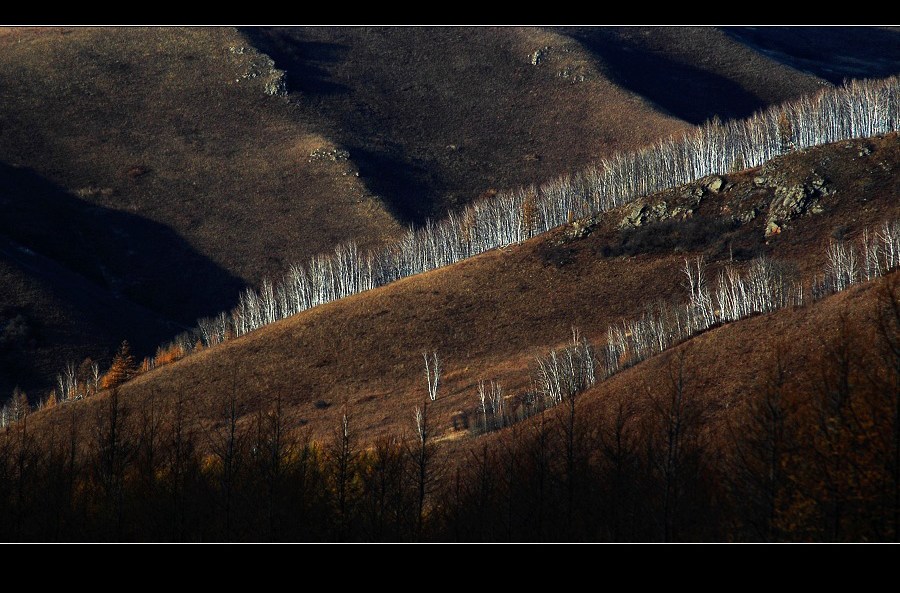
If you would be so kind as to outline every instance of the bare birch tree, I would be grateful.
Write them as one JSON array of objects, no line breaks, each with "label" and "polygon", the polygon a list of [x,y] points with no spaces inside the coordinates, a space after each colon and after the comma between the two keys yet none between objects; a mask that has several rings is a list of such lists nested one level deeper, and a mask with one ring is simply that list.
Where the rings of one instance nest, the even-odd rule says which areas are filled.
[{"label": "bare birch tree", "polygon": [[431,401],[436,401],[441,378],[441,363],[439,359],[437,351],[434,351],[429,358],[429,353],[423,354],[425,365],[425,372],[428,391],[428,395]]}]

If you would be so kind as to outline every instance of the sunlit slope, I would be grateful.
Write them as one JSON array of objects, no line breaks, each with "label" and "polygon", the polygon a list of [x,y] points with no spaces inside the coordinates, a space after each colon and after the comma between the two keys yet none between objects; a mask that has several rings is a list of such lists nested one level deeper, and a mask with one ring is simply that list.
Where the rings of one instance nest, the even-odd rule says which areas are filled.
[{"label": "sunlit slope", "polygon": [[[884,138],[839,143],[781,157],[761,169],[725,176],[719,191],[708,190],[707,181],[661,194],[638,204],[647,211],[671,213],[656,222],[650,217],[635,225],[634,206],[619,209],[587,225],[575,223],[517,246],[488,252],[464,262],[318,307],[148,373],[122,387],[121,393],[136,402],[155,394],[189,394],[203,423],[220,417],[223,397],[238,396],[247,415],[278,397],[315,434],[326,434],[335,424],[345,404],[366,436],[409,429],[410,412],[426,391],[422,353],[437,350],[444,362],[443,382],[433,411],[441,433],[449,431],[453,412],[474,409],[478,380],[499,379],[510,394],[530,389],[535,357],[569,340],[573,325],[595,343],[604,343],[608,326],[638,316],[659,301],[675,303],[687,301],[683,259],[703,255],[712,266],[730,261],[740,264],[762,254],[785,264],[800,281],[808,283],[824,269],[826,246],[837,236],[854,239],[863,230],[900,217],[896,196],[900,188],[894,166],[900,150],[896,134]],[[768,211],[776,212],[785,188],[801,186],[815,175],[827,179],[826,190],[818,193],[807,209],[782,219],[781,233],[766,236]],[[678,213],[699,194],[703,196],[687,219]]]}]

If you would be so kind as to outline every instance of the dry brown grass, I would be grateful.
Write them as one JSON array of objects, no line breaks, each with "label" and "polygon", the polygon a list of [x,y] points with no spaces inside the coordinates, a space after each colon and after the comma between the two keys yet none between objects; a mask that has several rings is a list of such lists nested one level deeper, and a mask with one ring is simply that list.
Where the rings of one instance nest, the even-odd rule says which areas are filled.
[{"label": "dry brown grass", "polygon": [[[512,248],[495,250],[453,266],[411,278],[311,310],[144,375],[121,387],[126,401],[138,402],[152,394],[168,398],[184,395],[194,402],[199,424],[208,426],[221,420],[223,402],[234,394],[241,401],[247,417],[277,396],[315,436],[329,435],[346,404],[364,441],[381,434],[410,431],[414,407],[426,396],[422,352],[438,350],[444,362],[443,386],[432,411],[439,435],[449,431],[453,412],[474,409],[477,381],[498,378],[509,393],[527,389],[534,357],[566,341],[574,324],[590,339],[602,343],[608,325],[635,316],[656,300],[679,301],[685,298],[680,269],[685,257],[705,252],[712,262],[723,261],[722,237],[713,236],[690,253],[656,252],[633,256],[603,257],[604,251],[621,238],[616,227],[620,214],[612,213],[587,237],[573,240],[565,227]],[[822,269],[825,245],[836,226],[842,225],[849,236],[886,219],[900,218],[897,169],[878,164],[896,161],[900,147],[896,134],[885,138],[866,141],[872,153],[858,158],[854,143],[843,143],[781,158],[778,163],[787,183],[805,177],[813,167],[830,180],[831,194],[824,198],[825,213],[799,218],[777,238],[763,243],[764,216],[759,216],[727,237],[732,247],[793,263],[803,278]],[[724,401],[751,385],[752,365],[738,365],[735,356],[757,350],[756,343],[785,338],[801,345],[815,339],[813,314],[784,312],[794,323],[782,329],[764,318],[742,322],[740,332],[726,327],[699,338],[699,345],[723,332],[735,354],[719,363],[703,363],[717,370],[708,376],[711,390],[721,380]],[[753,188],[754,170],[730,176],[731,189],[706,198],[695,216],[712,224],[721,216],[730,217],[738,202],[772,197],[772,191]],[[102,397],[76,404],[89,410]],[[833,301],[848,304],[854,292]],[[714,357],[717,345],[703,356]]]},{"label": "dry brown grass", "polygon": [[[596,68],[596,60],[571,38],[538,28],[353,28],[298,28],[250,31],[250,36],[288,72],[291,86],[297,90],[298,108],[310,121],[318,122],[320,132],[347,146],[366,180],[403,219],[419,221],[468,202],[489,188],[506,188],[543,181],[576,171],[615,151],[637,147],[686,128],[684,122],[660,113],[654,105],[613,83]],[[550,46],[539,64],[531,65],[532,53]]]},{"label": "dry brown grass", "polygon": [[[231,29],[150,29],[82,29],[4,37],[0,74],[4,90],[2,161],[30,166],[46,178],[100,206],[131,212],[173,228],[198,250],[235,275],[252,282],[332,243],[352,236],[365,245],[377,242],[398,229],[383,209],[372,209],[370,196],[349,167],[308,162],[310,151],[330,143],[296,118],[286,99],[264,95],[262,77],[244,78],[256,68],[246,38]],[[85,190],[92,187],[112,189],[106,195]]]},{"label": "dry brown grass", "polygon": [[[28,29],[6,30],[0,38],[0,161],[9,167],[11,181],[0,199],[15,200],[14,208],[4,205],[5,221],[16,242],[89,279],[106,296],[85,309],[79,282],[48,285],[18,258],[10,258],[11,277],[24,274],[22,283],[8,287],[13,295],[39,289],[35,302],[57,302],[47,307],[34,306],[32,322],[45,328],[41,348],[29,352],[19,370],[3,367],[9,381],[45,390],[68,359],[108,357],[116,344],[127,337],[146,355],[179,329],[152,327],[137,316],[107,315],[109,301],[123,301],[114,310],[140,310],[123,302],[133,301],[183,325],[232,305],[242,284],[283,272],[287,265],[354,236],[361,245],[376,245],[402,228],[355,175],[353,163],[310,162],[309,153],[334,142],[310,129],[285,98],[265,96],[261,78],[242,78],[251,68],[252,53],[232,53],[230,48],[251,47],[244,37],[231,29]],[[9,298],[0,308],[18,307],[17,298]],[[102,323],[84,322],[100,316]]]},{"label": "dry brown grass", "polygon": [[[746,117],[769,104],[782,102],[805,93],[814,92],[829,83],[813,74],[793,67],[737,41],[717,27],[566,27],[562,32],[576,39],[596,56],[605,75],[623,87],[644,97],[660,109],[685,121],[698,124],[713,117],[725,119]],[[847,36],[847,46],[857,46],[865,42],[865,34]],[[816,55],[821,51],[814,43],[805,47],[807,55]]]},{"label": "dry brown grass", "polygon": [[[766,388],[778,359],[785,366],[784,382],[792,387],[814,384],[828,371],[823,365],[839,340],[848,336],[866,348],[879,343],[876,321],[883,313],[886,284],[900,284],[900,276],[896,271],[887,277],[855,286],[804,307],[789,307],[770,314],[752,317],[711,329],[677,346],[613,376],[578,396],[576,414],[581,426],[598,426],[615,418],[621,407],[638,419],[650,415],[648,396],[660,402],[671,396],[673,379],[682,378],[686,397],[703,409],[708,422],[705,429],[714,443],[730,446],[736,436],[729,431],[741,431],[750,403]],[[447,439],[447,457],[458,461],[469,458],[464,453],[486,447],[493,448],[516,436],[516,431],[528,432],[541,420],[534,418],[510,429],[493,432],[476,439]],[[550,411],[544,422],[562,426],[568,421],[568,410],[561,407]],[[861,356],[872,355],[866,350]]]},{"label": "dry brown grass", "polygon": [[[356,177],[352,163],[309,162],[311,151],[334,144],[297,117],[289,101],[263,93],[263,77],[244,78],[258,69],[246,38],[231,29],[125,29],[23,30],[0,38],[4,58],[0,62],[4,105],[0,117],[3,140],[0,161],[27,167],[93,206],[127,212],[171,228],[194,250],[229,274],[249,283],[282,272],[289,264],[352,237],[365,246],[378,243],[401,228]],[[212,274],[190,288],[196,295],[175,314],[182,321],[232,302],[236,286]],[[179,277],[179,261],[159,262],[154,280],[165,282],[166,273],[182,284],[190,284],[197,270],[185,269]],[[166,310],[164,293],[142,296],[153,309]],[[136,248],[152,250],[163,246],[147,245]],[[104,253],[93,255],[102,262]]]},{"label": "dry brown grass", "polygon": [[[128,301],[115,298],[92,283],[52,261],[39,255],[22,252],[19,247],[0,238],[0,332],[0,395],[7,396],[17,384],[37,400],[68,362],[79,362],[88,356],[111,355],[124,329],[130,334],[142,336],[140,347],[148,350],[178,329],[154,314]],[[9,331],[12,321],[17,331]]]}]

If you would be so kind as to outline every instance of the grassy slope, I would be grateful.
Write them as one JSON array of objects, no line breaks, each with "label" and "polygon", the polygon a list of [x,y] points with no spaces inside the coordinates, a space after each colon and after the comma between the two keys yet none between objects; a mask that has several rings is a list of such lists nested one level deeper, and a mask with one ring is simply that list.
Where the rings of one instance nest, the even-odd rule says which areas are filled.
[{"label": "grassy slope", "polygon": [[[361,244],[373,244],[399,227],[358,181],[348,163],[309,162],[310,152],[333,144],[296,120],[288,101],[264,94],[265,71],[243,37],[231,29],[55,29],[48,31],[14,31],[1,36],[0,85],[2,92],[0,162],[32,169],[36,175],[70,193],[77,210],[98,208],[127,213],[167,228],[184,240],[183,251],[206,261],[192,265],[191,257],[152,258],[169,237],[131,245],[141,273],[137,279],[124,264],[108,272],[137,287],[126,296],[185,321],[229,304],[241,283],[282,271],[288,263],[354,235]],[[167,305],[168,290],[186,294],[175,307]],[[102,264],[115,254],[103,252],[87,254]],[[131,227],[109,229],[108,234],[129,234]],[[146,284],[162,285],[154,291],[142,290]]]},{"label": "grassy slope", "polygon": [[[804,180],[814,169],[829,181],[830,194],[822,199],[825,213],[805,216],[786,224],[783,233],[764,243],[764,214],[722,236],[718,231],[685,237],[684,228],[719,228],[716,223],[772,199],[772,191],[754,187],[755,170],[727,177],[733,188],[706,197],[690,222],[675,226],[646,253],[605,257],[622,245],[616,226],[623,212],[604,218],[587,238],[573,239],[566,228],[504,250],[495,250],[459,264],[320,307],[140,377],[121,390],[133,402],[154,393],[169,398],[181,393],[194,402],[201,423],[220,420],[224,398],[235,392],[245,414],[269,404],[275,395],[316,434],[326,434],[336,424],[345,402],[364,438],[410,428],[412,410],[425,392],[421,352],[437,348],[446,363],[440,400],[433,406],[439,434],[449,430],[449,416],[458,409],[474,409],[476,382],[497,377],[511,391],[528,388],[528,369],[536,355],[567,340],[572,324],[593,340],[602,341],[608,324],[637,315],[656,299],[681,300],[685,297],[680,270],[684,257],[703,252],[713,259],[728,258],[729,249],[742,257],[765,254],[793,263],[804,279],[822,269],[825,245],[836,232],[849,236],[883,220],[900,218],[900,175],[892,164],[900,161],[900,140],[895,134],[886,138],[832,145],[780,158],[764,170],[788,184]],[[77,405],[91,407],[102,397]],[[858,156],[864,144],[872,153]]]},{"label": "grassy slope", "polygon": [[[399,232],[405,224],[469,201],[487,189],[536,182],[577,169],[610,152],[635,147],[685,128],[687,122],[713,114],[732,115],[815,88],[821,81],[750,50],[714,29],[671,30],[419,29],[314,28],[285,30],[175,29],[17,29],[0,31],[0,176],[4,213],[0,233],[87,279],[109,294],[101,302],[133,301],[181,324],[232,305],[239,287],[282,272],[287,264],[351,238],[367,246]],[[58,330],[68,340],[14,379],[43,388],[67,358],[108,353],[122,337],[149,346],[168,327],[160,319],[150,323],[126,303],[114,328],[77,320],[102,317],[106,307],[86,311],[77,284],[39,282],[8,289],[11,294],[40,289],[44,303],[59,302],[55,312],[35,313],[34,323]],[[289,75],[289,99],[264,95],[267,69],[252,45],[270,52]],[[313,149],[349,148],[350,160],[310,160]],[[4,300],[1,325],[19,305]],[[28,269],[8,260],[27,283]],[[79,331],[63,331],[61,324],[82,324]]]},{"label": "grassy slope", "polygon": [[818,76],[835,84],[841,84],[846,78],[881,78],[895,74],[900,66],[900,28],[896,27],[726,27],[723,32],[737,41],[779,62]]},{"label": "grassy slope", "polygon": [[[264,77],[243,77],[264,70],[243,36],[229,29],[74,29],[25,30],[0,32],[0,175],[1,235],[44,257],[37,272],[13,257],[4,261],[6,278],[17,282],[6,286],[0,306],[0,327],[29,305],[28,324],[44,328],[41,339],[14,366],[3,365],[2,394],[13,382],[44,389],[67,360],[108,355],[124,337],[147,349],[178,332],[160,319],[149,323],[142,307],[184,324],[232,305],[240,287],[353,236],[364,246],[377,243],[402,229],[358,179],[351,162],[309,161],[311,151],[335,145],[300,122],[285,99],[264,94]],[[84,278],[100,293],[93,304],[84,301]],[[44,281],[58,272],[78,274],[71,282]]]},{"label": "grassy slope", "polygon": [[19,245],[0,238],[0,393],[9,394],[17,384],[35,397],[43,395],[41,391],[31,391],[32,386],[44,387],[48,378],[52,378],[70,361],[80,362],[89,354],[96,356],[110,355],[122,338],[122,327],[130,328],[129,335],[138,336],[139,341],[132,345],[139,350],[149,350],[178,328],[150,312],[128,301],[116,298],[80,276],[46,258],[24,249]]},{"label": "grassy slope", "polygon": [[[688,122],[698,124],[715,116],[725,119],[746,117],[769,104],[781,102],[816,90],[829,83],[821,78],[763,54],[737,41],[718,29],[703,27],[621,27],[605,28],[572,27],[561,29],[564,33],[579,41],[597,56],[604,74],[622,86],[650,100],[660,109]],[[864,41],[862,34],[846,39],[849,45],[857,45]],[[810,44],[805,49],[815,55],[819,50],[816,44]]]},{"label": "grassy slope", "polygon": [[[322,125],[322,133],[340,140],[359,164],[367,183],[388,201],[399,218],[418,222],[469,201],[486,190],[539,182],[583,167],[609,152],[639,146],[684,128],[684,122],[662,114],[637,95],[625,91],[601,75],[592,56],[571,39],[541,29],[527,28],[300,28],[248,31],[258,47],[274,57],[277,65],[289,72],[289,82],[303,114]],[[546,48],[538,65],[531,64],[533,52]]]},{"label": "grassy slope", "polygon": [[[895,270],[889,277],[853,286],[844,291],[803,307],[789,307],[770,314],[755,316],[708,330],[661,354],[650,358],[613,376],[578,396],[578,421],[583,426],[599,425],[601,417],[610,422],[622,409],[639,417],[647,417],[648,395],[663,401],[671,395],[673,382],[680,376],[686,396],[699,404],[709,419],[707,427],[713,440],[734,438],[728,432],[740,428],[746,420],[747,404],[771,381],[777,360],[781,360],[785,373],[782,380],[792,388],[822,380],[822,362],[833,351],[835,339],[850,337],[859,344],[870,345],[879,343],[876,321],[883,312],[886,285],[891,282],[896,290],[900,277]],[[467,451],[475,446],[492,448],[502,446],[510,431],[499,431],[477,440],[451,441],[448,453]],[[566,423],[568,410],[560,408],[550,413],[551,422]]]}]

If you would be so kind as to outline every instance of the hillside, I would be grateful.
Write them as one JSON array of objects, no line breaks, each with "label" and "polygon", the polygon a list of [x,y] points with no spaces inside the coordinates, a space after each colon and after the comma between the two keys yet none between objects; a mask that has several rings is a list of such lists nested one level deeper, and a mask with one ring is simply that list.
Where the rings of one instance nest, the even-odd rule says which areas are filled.
[{"label": "hillside", "polygon": [[[819,90],[828,81],[770,57],[715,28],[656,27],[482,28],[441,27],[391,28],[352,27],[332,28],[245,29],[245,33],[285,71],[300,108],[351,151],[369,185],[393,205],[396,214],[416,223],[467,202],[490,187],[499,190],[548,180],[587,167],[604,155],[641,146],[717,116],[722,119],[745,117],[764,107]],[[886,76],[889,71],[900,71],[900,59],[892,54],[858,59],[855,77]],[[866,30],[844,31],[841,42],[851,49],[868,44]],[[822,43],[806,36],[802,45],[807,55],[819,56]],[[821,51],[823,65],[835,56],[830,45]],[[897,33],[884,31],[885,39]]]},{"label": "hillside", "polygon": [[[894,133],[882,138],[837,143],[780,157],[760,168],[725,176],[715,186],[708,180],[660,194],[589,221],[580,221],[517,246],[491,251],[464,262],[321,306],[148,373],[121,387],[121,397],[137,403],[152,395],[189,398],[201,424],[211,426],[221,421],[223,401],[234,396],[245,419],[277,399],[312,435],[328,435],[337,424],[345,404],[362,439],[411,430],[412,410],[425,394],[422,352],[438,350],[444,365],[440,396],[431,409],[438,434],[449,434],[454,412],[475,409],[475,389],[480,380],[499,379],[509,394],[529,389],[534,358],[567,341],[574,326],[595,343],[604,343],[608,325],[638,316],[656,302],[683,302],[687,297],[682,270],[685,259],[702,253],[713,266],[732,259],[740,263],[761,255],[786,263],[796,278],[808,281],[823,270],[826,245],[835,238],[857,237],[862,230],[900,217],[897,199],[900,182],[895,164],[900,156],[900,138]],[[803,191],[802,207],[783,211],[784,196]],[[90,408],[104,401],[101,396],[75,405]],[[778,221],[779,232],[766,234],[773,219]]]},{"label": "hillside", "polygon": [[862,77],[883,77],[895,72],[900,58],[900,48],[897,43],[898,27],[727,27],[723,30],[728,36],[778,62],[838,84],[849,78]]},{"label": "hillside", "polygon": [[[22,404],[4,408],[5,425],[0,442],[0,538],[15,540],[222,540],[693,541],[886,541],[900,534],[900,469],[897,344],[900,309],[897,263],[900,134],[896,133],[792,151],[753,169],[702,178],[515,244],[317,307],[140,374],[120,386],[29,413]],[[769,296],[786,289],[789,297],[777,311],[723,323],[727,301],[717,300],[719,320],[683,328],[708,311],[695,302],[683,317],[667,317],[654,336],[679,328],[669,348],[642,361],[610,353],[603,343],[623,318],[652,321],[663,306],[684,304],[689,292],[681,269],[705,256],[707,278],[746,267],[748,300],[761,282]],[[570,342],[573,323],[593,345],[599,383],[587,383],[553,403],[547,394],[586,375],[535,375],[535,357],[573,364],[583,354],[547,351]],[[443,364],[437,401],[427,402],[421,353],[436,350]],[[875,264],[887,276],[864,282],[876,246],[885,245]],[[829,296],[829,285],[850,269],[854,285]],[[490,396],[491,415],[476,399],[483,378]],[[637,341],[645,330],[630,324],[623,339]],[[619,371],[604,379],[613,360]]]},{"label": "hillside", "polygon": [[601,73],[593,56],[571,38],[537,28],[412,27],[408,28],[316,28],[246,29],[248,36],[288,74],[288,82],[301,112],[349,150],[367,184],[388,203],[401,221],[420,223],[468,202],[489,189],[500,190],[544,181],[582,168],[613,152],[637,147],[686,128],[685,122],[660,112],[638,94],[623,89]]},{"label": "hillside", "polygon": [[[707,331],[661,355],[650,359],[611,377],[583,395],[584,411],[588,415],[599,414],[618,404],[623,398],[651,390],[661,391],[665,388],[669,371],[683,357],[684,368],[690,371],[689,387],[692,396],[703,402],[717,422],[729,421],[740,427],[740,418],[729,418],[730,410],[740,410],[754,392],[761,390],[769,378],[766,374],[779,356],[792,383],[810,379],[807,369],[817,369],[816,364],[831,346],[833,340],[853,336],[853,340],[876,340],[874,322],[883,297],[874,283],[868,283],[827,298],[808,307],[792,308],[766,315],[756,316]],[[727,427],[718,423],[715,430],[722,431]],[[892,279],[896,292],[897,278],[895,273]]]},{"label": "hillside", "polygon": [[[691,124],[699,124],[714,117],[725,119],[746,117],[769,104],[781,102],[818,89],[827,84],[840,84],[844,81],[824,78],[798,66],[787,58],[800,51],[829,63],[836,57],[825,49],[833,47],[828,40],[832,35],[804,36],[804,43],[795,43],[782,54],[772,56],[761,41],[756,45],[742,42],[743,35],[750,37],[751,32],[738,28],[722,30],[708,27],[569,27],[561,30],[578,41],[597,58],[601,72],[615,83],[649,100],[659,109]],[[848,77],[882,77],[885,65],[888,71],[898,68],[898,57],[870,55],[868,61],[859,60],[857,74]],[[871,31],[842,29],[841,45],[850,49],[867,47]],[[802,35],[802,28],[785,28],[783,38]],[[756,35],[764,39],[768,29],[763,29]],[[884,33],[888,38],[897,33]]]},{"label": "hillside", "polygon": [[[32,178],[11,182],[11,190],[29,193],[35,183],[59,188],[53,200],[4,220],[4,233],[18,232],[20,243],[34,242],[35,248],[120,295],[184,323],[229,305],[242,284],[282,269],[293,259],[320,251],[352,235],[362,244],[376,243],[399,227],[357,179],[349,163],[311,160],[313,151],[332,149],[332,142],[293,117],[289,101],[267,93],[267,85],[279,79],[266,58],[253,50],[243,36],[231,29],[86,29],[12,30],[0,36],[4,57],[0,64],[4,106],[0,113],[0,160]],[[36,237],[39,215],[55,217],[62,206],[69,208],[70,234],[84,233],[106,244],[71,245],[73,240]],[[5,198],[19,206],[26,200],[14,194]],[[105,277],[97,279],[97,267],[105,267]]]},{"label": "hillside", "polygon": [[304,430],[290,432],[300,418],[272,401],[269,409],[233,424],[227,414],[229,395],[223,395],[224,421],[195,430],[197,400],[183,393],[160,395],[136,405],[133,398],[100,397],[29,417],[3,433],[0,460],[9,469],[0,485],[0,538],[21,540],[334,541],[890,541],[896,538],[897,455],[890,437],[896,438],[897,341],[900,318],[900,279],[897,272],[817,301],[713,328],[664,353],[617,374],[557,408],[482,437],[451,440],[439,437],[420,450],[414,439],[378,438],[362,430],[351,407],[347,424],[312,444]]},{"label": "hillside", "polygon": [[[825,80],[795,68],[796,43],[773,55],[759,38],[743,44],[740,33],[715,29],[322,28],[168,29],[17,28],[0,31],[0,196],[5,216],[0,219],[0,236],[45,258],[45,263],[81,277],[105,294],[97,303],[121,303],[115,316],[84,301],[78,282],[47,284],[13,259],[7,262],[24,284],[9,290],[59,304],[53,313],[26,313],[29,325],[45,327],[65,342],[46,340],[20,366],[5,368],[0,390],[17,383],[28,389],[46,389],[54,379],[46,370],[89,355],[106,359],[123,338],[146,354],[169,329],[234,306],[240,288],[280,274],[290,265],[353,238],[362,247],[379,244],[428,217],[441,217],[489,191],[536,183],[576,171],[618,151],[645,145],[714,116],[733,117],[819,88]],[[854,56],[854,77],[900,70],[894,54]],[[802,47],[823,66],[840,58],[831,46],[808,38]],[[0,324],[24,313],[12,299],[0,305]],[[848,47],[858,47],[865,33],[851,30],[841,37]]]},{"label": "hillside", "polygon": [[758,541],[763,542],[900,541],[900,74],[900,29],[892,27],[0,27],[0,541]]},{"label": "hillside", "polygon": [[180,328],[151,312],[125,300],[117,299],[91,282],[53,261],[0,236],[0,393],[9,394],[17,385],[27,391],[33,386],[47,386],[47,378],[53,378],[68,361],[82,361],[88,356],[107,352],[122,339],[123,328],[138,339],[133,346],[140,351],[149,351]]},{"label": "hillside", "polygon": [[435,459],[434,468],[450,465],[442,500],[439,537],[461,541],[581,540],[586,541],[896,541],[899,526],[896,497],[899,491],[896,444],[900,276],[895,272],[888,277],[854,287],[803,307],[791,307],[711,329],[664,353],[617,374],[556,409],[480,439],[443,445],[446,458]]},{"label": "hillside", "polygon": [[[48,388],[54,377],[48,370],[88,356],[105,358],[126,338],[144,353],[164,339],[201,316],[232,305],[239,288],[352,235],[362,244],[375,245],[401,228],[354,174],[353,164],[310,159],[311,152],[332,150],[333,144],[293,117],[291,106],[283,97],[267,95],[266,85],[278,77],[265,57],[254,51],[245,38],[231,29],[28,29],[5,30],[0,36],[0,97],[1,235],[83,280],[49,284],[15,261],[7,262],[24,284],[8,287],[11,293],[35,295],[35,300],[58,303],[46,311],[36,307],[24,313],[30,325],[47,328],[36,349],[27,353],[21,373],[4,367],[2,387]],[[83,298],[82,281],[103,294],[92,303]],[[3,302],[1,324],[18,305],[12,300]],[[162,321],[148,326],[143,308]],[[106,315],[109,302],[116,303],[116,315]]]}]

